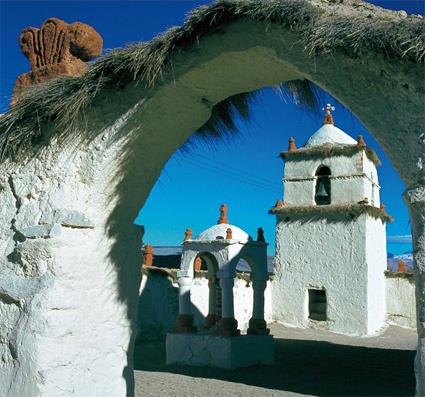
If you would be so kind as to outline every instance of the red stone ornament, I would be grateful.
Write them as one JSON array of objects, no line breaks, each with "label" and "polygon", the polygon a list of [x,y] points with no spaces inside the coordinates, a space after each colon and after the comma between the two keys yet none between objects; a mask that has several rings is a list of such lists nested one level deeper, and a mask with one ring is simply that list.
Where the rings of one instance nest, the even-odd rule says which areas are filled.
[{"label": "red stone ornament", "polygon": [[192,233],[192,229],[188,228],[185,231],[185,236],[184,241],[186,241],[190,239],[191,239],[193,231]]},{"label": "red stone ornament", "polygon": [[289,140],[288,151],[288,152],[292,152],[297,150],[296,144],[295,142],[295,138],[291,136]]},{"label": "red stone ornament", "polygon": [[220,215],[219,219],[217,223],[220,224],[229,224],[229,221],[227,217],[228,207],[226,204],[221,204],[220,209],[219,207]]},{"label": "red stone ornament", "polygon": [[143,256],[144,257],[143,266],[147,267],[151,267],[153,264],[154,251],[152,245],[147,244],[146,246],[145,244]]}]

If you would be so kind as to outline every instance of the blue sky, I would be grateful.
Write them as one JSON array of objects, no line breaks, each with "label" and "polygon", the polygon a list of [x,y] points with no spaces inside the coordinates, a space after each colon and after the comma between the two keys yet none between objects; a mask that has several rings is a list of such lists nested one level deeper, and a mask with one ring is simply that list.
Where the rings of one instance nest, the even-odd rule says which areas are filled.
[{"label": "blue sky", "polygon": [[[168,162],[136,221],[146,227],[145,241],[155,245],[178,245],[183,238],[185,229],[191,226],[195,235],[217,222],[219,205],[223,202],[229,205],[229,220],[254,235],[258,226],[264,227],[266,238],[270,243],[270,253],[274,253],[274,239],[275,219],[266,212],[282,194],[282,183],[283,163],[278,157],[279,152],[286,149],[289,136],[294,135],[299,146],[322,125],[322,116],[311,114],[283,101],[269,89],[263,89],[253,108],[253,117],[249,123],[239,122],[239,135],[232,141],[218,141],[213,147],[198,141],[191,148],[189,152],[179,151]],[[105,50],[122,46],[131,42],[147,40],[170,27],[182,23],[186,13],[196,6],[210,3],[206,1],[15,1],[0,0],[0,11],[1,46],[0,55],[0,89],[1,111],[7,111],[16,76],[29,71],[29,63],[20,51],[17,39],[21,30],[30,25],[38,27],[49,17],[55,16],[68,22],[81,21],[92,25],[103,37]],[[383,163],[378,171],[382,188],[381,199],[386,205],[389,212],[395,216],[395,222],[387,226],[387,234],[391,236],[388,248],[392,253],[401,253],[411,249],[409,237],[396,237],[411,235],[407,209],[400,197],[405,187],[377,143],[355,116],[327,94],[322,92],[323,103],[333,103],[336,107],[334,115],[336,125],[355,138],[362,133],[367,143],[376,150]],[[424,2],[411,0],[397,1],[375,1],[371,2],[390,9],[404,9],[409,13],[424,14]]]}]

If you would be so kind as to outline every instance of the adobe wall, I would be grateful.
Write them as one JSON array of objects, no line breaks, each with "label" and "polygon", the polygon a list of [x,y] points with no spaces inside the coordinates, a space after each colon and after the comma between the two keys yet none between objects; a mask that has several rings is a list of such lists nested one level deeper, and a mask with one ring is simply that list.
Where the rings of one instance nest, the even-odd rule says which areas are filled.
[{"label": "adobe wall", "polygon": [[413,274],[405,273],[390,273],[386,272],[386,288],[387,310],[387,320],[389,324],[410,328],[416,328],[416,309],[415,286],[414,278]]},{"label": "adobe wall", "polygon": [[[302,328],[312,327],[350,335],[366,335],[375,333],[384,326],[385,314],[385,282],[383,273],[386,266],[385,257],[385,227],[380,220],[373,219],[367,215],[362,215],[355,219],[342,215],[327,219],[306,219],[301,216],[288,219],[278,215],[276,233],[276,246],[275,273],[273,284],[273,319],[286,325]],[[309,318],[309,289],[317,289],[326,291],[326,321],[318,321]],[[375,241],[376,245],[373,249],[368,246],[367,239]],[[373,302],[376,298],[380,302]]]}]

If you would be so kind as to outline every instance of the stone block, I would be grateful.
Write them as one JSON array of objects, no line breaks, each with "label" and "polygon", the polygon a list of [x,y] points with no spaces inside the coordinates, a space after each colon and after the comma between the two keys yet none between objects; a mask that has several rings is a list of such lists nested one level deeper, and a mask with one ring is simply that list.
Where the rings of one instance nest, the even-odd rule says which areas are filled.
[{"label": "stone block", "polygon": [[19,230],[20,235],[21,234],[26,238],[34,239],[37,238],[50,238],[59,236],[61,232],[61,226],[56,223],[55,224],[33,225],[35,226],[26,227]]},{"label": "stone block", "polygon": [[50,222],[58,223],[65,227],[84,228],[94,228],[94,224],[84,213],[74,210],[65,208],[61,208],[56,210],[44,213],[41,217],[40,223],[52,223]]},{"label": "stone block", "polygon": [[177,364],[193,366],[207,366],[227,369],[231,370],[260,364],[267,365],[272,365],[274,362],[274,352],[273,337],[270,335],[244,335],[233,337],[223,337],[216,335],[203,333],[191,334],[167,333],[166,340],[166,359],[167,365]]}]

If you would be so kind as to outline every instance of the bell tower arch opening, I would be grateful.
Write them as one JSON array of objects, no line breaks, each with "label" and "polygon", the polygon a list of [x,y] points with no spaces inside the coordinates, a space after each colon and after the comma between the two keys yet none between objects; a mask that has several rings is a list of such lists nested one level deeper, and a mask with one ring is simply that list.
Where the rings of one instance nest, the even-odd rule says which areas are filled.
[{"label": "bell tower arch opening", "polygon": [[315,197],[314,195],[316,205],[327,205],[331,204],[331,181],[330,177],[331,175],[331,171],[329,167],[325,166],[320,166],[317,170],[315,176],[316,176],[315,181]]}]

